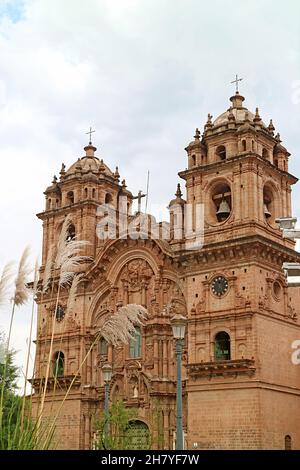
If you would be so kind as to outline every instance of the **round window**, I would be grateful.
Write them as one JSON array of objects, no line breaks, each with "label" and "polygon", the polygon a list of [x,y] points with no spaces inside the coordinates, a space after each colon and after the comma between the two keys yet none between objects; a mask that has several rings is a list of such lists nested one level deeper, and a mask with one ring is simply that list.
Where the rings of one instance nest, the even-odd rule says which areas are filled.
[{"label": "round window", "polygon": [[64,319],[65,313],[64,308],[60,305],[58,305],[56,312],[56,319],[59,323],[60,322]]},{"label": "round window", "polygon": [[282,288],[280,283],[278,281],[274,281],[273,286],[273,293],[276,299],[279,300],[281,295]]}]

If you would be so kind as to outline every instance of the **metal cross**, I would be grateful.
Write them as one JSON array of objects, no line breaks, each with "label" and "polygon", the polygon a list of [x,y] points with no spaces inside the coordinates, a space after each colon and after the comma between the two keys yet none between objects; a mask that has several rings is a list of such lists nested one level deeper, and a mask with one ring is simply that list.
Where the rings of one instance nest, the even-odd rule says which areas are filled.
[{"label": "metal cross", "polygon": [[235,80],[230,83],[235,83],[236,85],[236,92],[239,93],[238,84],[238,82],[243,80],[243,78],[238,78],[238,77],[237,73],[236,76]]},{"label": "metal cross", "polygon": [[89,132],[85,133],[90,135],[89,143],[91,146],[92,143],[91,138],[91,134],[97,131],[91,129],[93,128],[91,126]]},{"label": "metal cross", "polygon": [[144,193],[143,195],[141,189],[138,193],[138,195],[133,197],[132,199],[137,199],[138,201],[138,213],[142,212],[141,211],[141,202],[142,198],[146,197],[146,196]]}]

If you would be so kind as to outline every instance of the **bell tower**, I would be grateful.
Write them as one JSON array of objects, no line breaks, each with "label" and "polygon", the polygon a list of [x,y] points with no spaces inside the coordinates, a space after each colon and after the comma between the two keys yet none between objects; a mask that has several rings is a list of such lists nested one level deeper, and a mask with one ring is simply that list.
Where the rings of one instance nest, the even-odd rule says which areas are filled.
[{"label": "bell tower", "polygon": [[202,139],[197,128],[194,139],[186,148],[188,156],[188,169],[179,175],[186,180],[187,192],[187,202],[191,204],[204,204],[205,216],[205,242],[210,243],[217,237],[223,240],[256,234],[266,237],[286,246],[293,247],[293,242],[282,239],[280,231],[275,223],[275,219],[280,215],[291,216],[291,186],[298,180],[288,173],[288,164],[289,152],[282,146],[279,134],[274,135],[275,129],[271,119],[269,126],[265,125],[260,116],[257,107],[254,115],[244,105],[244,97],[237,93],[230,98],[231,106],[213,121],[210,113],[204,128]]},{"label": "bell tower", "polygon": [[237,92],[230,99],[230,107],[215,119],[209,114],[202,134],[196,129],[194,140],[187,145],[188,168],[178,174],[186,181],[187,203],[193,206],[195,215],[196,204],[204,204],[204,247],[195,253],[177,254],[181,264],[181,274],[186,286],[189,316],[188,337],[188,425],[190,446],[197,442],[198,449],[261,448],[284,448],[285,436],[293,436],[294,442],[300,448],[300,430],[291,410],[300,408],[300,384],[299,373],[291,361],[291,344],[299,335],[299,321],[296,314],[298,293],[298,287],[291,291],[282,272],[282,263],[288,260],[299,261],[300,257],[294,250],[294,241],[284,239],[274,219],[281,216],[291,216],[291,186],[298,181],[288,170],[289,153],[282,144],[271,120],[268,126],[263,122],[258,109],[253,113],[244,106],[244,97]]},{"label": "bell tower", "polygon": [[[45,211],[37,216],[44,222],[43,253],[45,258],[51,245],[56,245],[63,221],[67,214],[72,214],[73,224],[70,237],[80,236],[81,239],[91,242],[86,254],[94,258],[102,248],[103,242],[96,236],[97,213],[98,206],[109,205],[117,211],[120,196],[126,195],[128,203],[128,210],[130,214],[133,195],[126,188],[125,179],[120,185],[120,175],[117,167],[113,173],[104,162],[95,155],[97,149],[91,142],[84,148],[85,155],[79,159],[66,171],[66,166],[62,164],[59,181],[55,175],[51,185],[45,190],[46,204]],[[43,264],[47,261],[44,257]]]}]

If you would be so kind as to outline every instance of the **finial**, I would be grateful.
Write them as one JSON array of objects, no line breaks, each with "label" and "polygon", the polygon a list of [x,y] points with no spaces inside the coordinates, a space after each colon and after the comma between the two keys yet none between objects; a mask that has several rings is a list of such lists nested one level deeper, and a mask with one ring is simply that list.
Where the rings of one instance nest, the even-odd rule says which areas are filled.
[{"label": "finial", "polygon": [[200,129],[196,128],[194,138],[195,140],[199,140],[201,135],[199,130]]},{"label": "finial", "polygon": [[103,159],[100,160],[99,172],[103,173],[105,171],[105,167]]},{"label": "finial", "polygon": [[261,120],[261,118],[259,114],[259,109],[260,108],[256,107],[255,116],[253,120],[255,121],[253,122],[260,122]]},{"label": "finial", "polygon": [[280,136],[280,135],[278,132],[275,137],[276,141],[279,143],[281,143],[282,142]]},{"label": "finial", "polygon": [[274,127],[272,119],[270,119],[270,123],[269,124],[268,129],[270,133],[270,134],[274,135],[275,127]]},{"label": "finial", "polygon": [[53,178],[52,184],[55,184],[53,185],[57,184],[57,177],[55,174]]},{"label": "finial", "polygon": [[205,129],[207,128],[211,128],[212,126],[212,116],[209,112],[208,115],[207,121],[205,125]]},{"label": "finial", "polygon": [[118,182],[120,178],[119,170],[118,172],[118,167],[117,165],[115,171],[114,176],[116,180],[117,178]]},{"label": "finial", "polygon": [[179,182],[177,185],[177,189],[175,195],[177,198],[181,198],[182,196],[181,187]]},{"label": "finial", "polygon": [[62,164],[60,172],[60,175],[63,176],[64,176],[66,172],[65,171],[66,166],[65,165],[63,162]]},{"label": "finial", "polygon": [[122,188],[124,189],[128,188],[127,187],[125,179],[123,179],[121,185],[122,183]]},{"label": "finial", "polygon": [[213,125],[212,122],[212,116],[209,112],[208,116],[207,121],[204,127],[204,130],[206,134],[211,134]]}]

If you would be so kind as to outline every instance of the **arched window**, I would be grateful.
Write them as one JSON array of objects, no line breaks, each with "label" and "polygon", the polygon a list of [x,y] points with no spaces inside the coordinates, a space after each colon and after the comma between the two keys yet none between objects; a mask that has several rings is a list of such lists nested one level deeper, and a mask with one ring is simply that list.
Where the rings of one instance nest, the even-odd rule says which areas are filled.
[{"label": "arched window", "polygon": [[286,435],[285,438],[285,450],[292,450],[292,439],[290,435]]},{"label": "arched window", "polygon": [[255,148],[255,144],[253,139],[252,141],[252,150],[254,153]]},{"label": "arched window", "polygon": [[107,355],[108,353],[108,345],[107,341],[103,338],[101,338],[99,342],[99,351],[100,355]]},{"label": "arched window", "polygon": [[191,159],[192,157],[192,166],[196,166],[196,155],[192,155]]},{"label": "arched window", "polygon": [[242,140],[242,151],[246,151],[246,140]]},{"label": "arched window", "polygon": [[221,146],[218,146],[216,150],[216,154],[219,158],[221,160],[225,160],[226,158],[226,149],[224,145],[219,145]]},{"label": "arched window", "polygon": [[105,197],[105,202],[106,204],[110,204],[112,201],[112,195],[109,193],[107,193]]},{"label": "arched window", "polygon": [[47,201],[47,209],[51,209],[51,199],[50,197]]},{"label": "arched window", "polygon": [[64,375],[64,365],[65,361],[63,352],[59,351],[55,353],[53,359],[53,373],[55,377],[60,377]]},{"label": "arched window", "polygon": [[96,193],[96,189],[94,188],[93,187],[92,193],[92,197],[95,198]]},{"label": "arched window", "polygon": [[139,327],[137,327],[133,338],[130,341],[130,349],[129,354],[131,358],[137,358],[141,356],[141,331]]},{"label": "arched window", "polygon": [[230,346],[230,337],[227,332],[222,331],[222,332],[217,333],[215,337],[215,353],[214,353],[216,361],[221,360],[229,360],[231,359]]},{"label": "arched window", "polygon": [[71,224],[68,229],[67,240],[66,238],[67,242],[71,241],[75,239],[76,233],[75,226],[72,224]]},{"label": "arched window", "polygon": [[268,159],[269,156],[268,151],[266,148],[263,148],[262,153],[263,158]]},{"label": "arched window", "polygon": [[88,198],[88,188],[86,188],[84,189],[85,197],[86,198]]},{"label": "arched window", "polygon": [[67,194],[67,204],[72,205],[70,204],[74,204],[74,195],[73,191],[69,191]]}]

